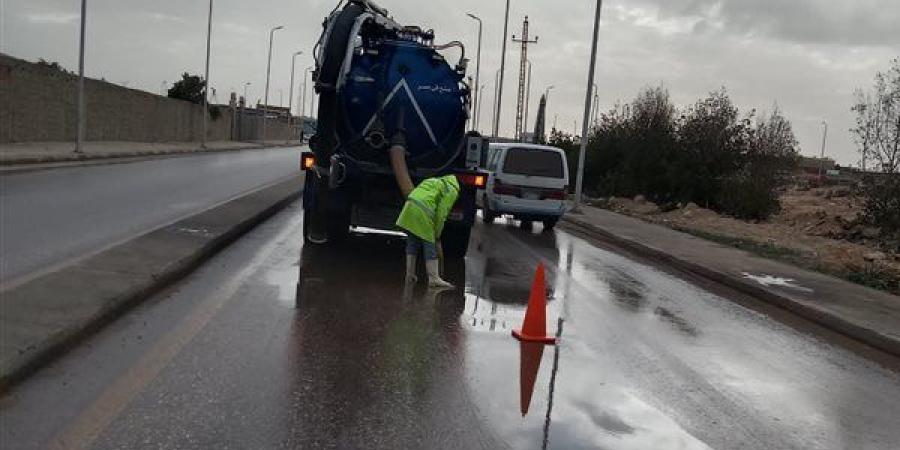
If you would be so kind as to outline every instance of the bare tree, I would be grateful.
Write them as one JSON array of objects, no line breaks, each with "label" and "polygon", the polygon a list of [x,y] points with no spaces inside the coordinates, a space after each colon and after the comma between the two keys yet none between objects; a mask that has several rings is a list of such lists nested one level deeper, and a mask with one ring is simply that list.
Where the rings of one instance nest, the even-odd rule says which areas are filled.
[{"label": "bare tree", "polygon": [[874,87],[870,93],[858,88],[855,93],[856,102],[851,109],[856,113],[856,125],[851,131],[862,159],[862,165],[865,169],[867,161],[874,161],[878,170],[891,173],[900,172],[900,57],[892,61],[889,71],[876,73]]}]

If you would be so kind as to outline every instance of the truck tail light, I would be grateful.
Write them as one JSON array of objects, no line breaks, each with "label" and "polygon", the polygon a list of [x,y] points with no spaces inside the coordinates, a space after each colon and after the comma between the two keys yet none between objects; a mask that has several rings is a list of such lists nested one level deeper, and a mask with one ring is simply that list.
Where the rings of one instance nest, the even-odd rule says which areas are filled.
[{"label": "truck tail light", "polygon": [[316,160],[315,154],[311,152],[303,152],[301,155],[301,166],[302,170],[307,171],[311,170],[315,166]]},{"label": "truck tail light", "polygon": [[457,174],[457,177],[460,182],[465,185],[474,187],[477,189],[485,189],[487,182],[487,174],[481,173],[463,173],[461,174]]},{"label": "truck tail light", "polygon": [[511,185],[507,185],[503,183],[499,179],[495,179],[493,191],[495,194],[502,195],[520,196],[521,192],[519,188]]}]

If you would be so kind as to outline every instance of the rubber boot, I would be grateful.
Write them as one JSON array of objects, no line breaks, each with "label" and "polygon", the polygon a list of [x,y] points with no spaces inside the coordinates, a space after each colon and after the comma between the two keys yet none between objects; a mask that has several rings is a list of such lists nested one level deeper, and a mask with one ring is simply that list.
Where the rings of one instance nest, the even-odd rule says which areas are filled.
[{"label": "rubber boot", "polygon": [[406,271],[405,282],[408,284],[412,284],[417,281],[416,270],[416,262],[417,258],[416,255],[406,255]]},{"label": "rubber boot", "polygon": [[432,288],[452,288],[453,285],[444,280],[440,277],[439,266],[439,260],[435,259],[433,260],[426,260],[426,269],[428,277],[428,286]]}]

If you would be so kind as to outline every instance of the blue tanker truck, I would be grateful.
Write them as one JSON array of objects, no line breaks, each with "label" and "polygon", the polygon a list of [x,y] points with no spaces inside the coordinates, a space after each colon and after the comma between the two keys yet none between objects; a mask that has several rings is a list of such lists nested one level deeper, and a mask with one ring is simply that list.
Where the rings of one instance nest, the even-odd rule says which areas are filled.
[{"label": "blue tanker truck", "polygon": [[[405,169],[415,184],[428,177],[457,174],[462,188],[459,198],[447,221],[441,240],[446,256],[460,257],[465,255],[476,212],[475,191],[483,186],[487,177],[476,170],[482,164],[487,142],[475,132],[466,133],[471,90],[465,81],[466,61],[464,48],[458,41],[436,46],[434,32],[414,26],[403,26],[393,20],[386,10],[367,0],[351,0],[339,4],[325,20],[323,32],[315,49],[315,90],[319,97],[317,129],[310,141],[311,152],[302,154],[302,166],[307,172],[303,196],[305,241],[314,244],[334,244],[345,240],[352,226],[391,230],[404,202],[392,170],[388,149],[391,138],[401,130],[407,143]],[[461,55],[452,68],[440,51],[451,50]]]}]

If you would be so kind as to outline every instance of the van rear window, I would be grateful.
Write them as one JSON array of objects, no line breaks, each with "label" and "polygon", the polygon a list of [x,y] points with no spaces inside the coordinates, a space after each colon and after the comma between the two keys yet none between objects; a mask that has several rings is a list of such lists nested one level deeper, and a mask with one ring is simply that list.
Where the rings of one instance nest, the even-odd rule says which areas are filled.
[{"label": "van rear window", "polygon": [[503,173],[521,175],[536,176],[554,178],[563,178],[564,174],[563,161],[560,153],[546,150],[515,148],[511,148],[507,151],[503,166]]}]

